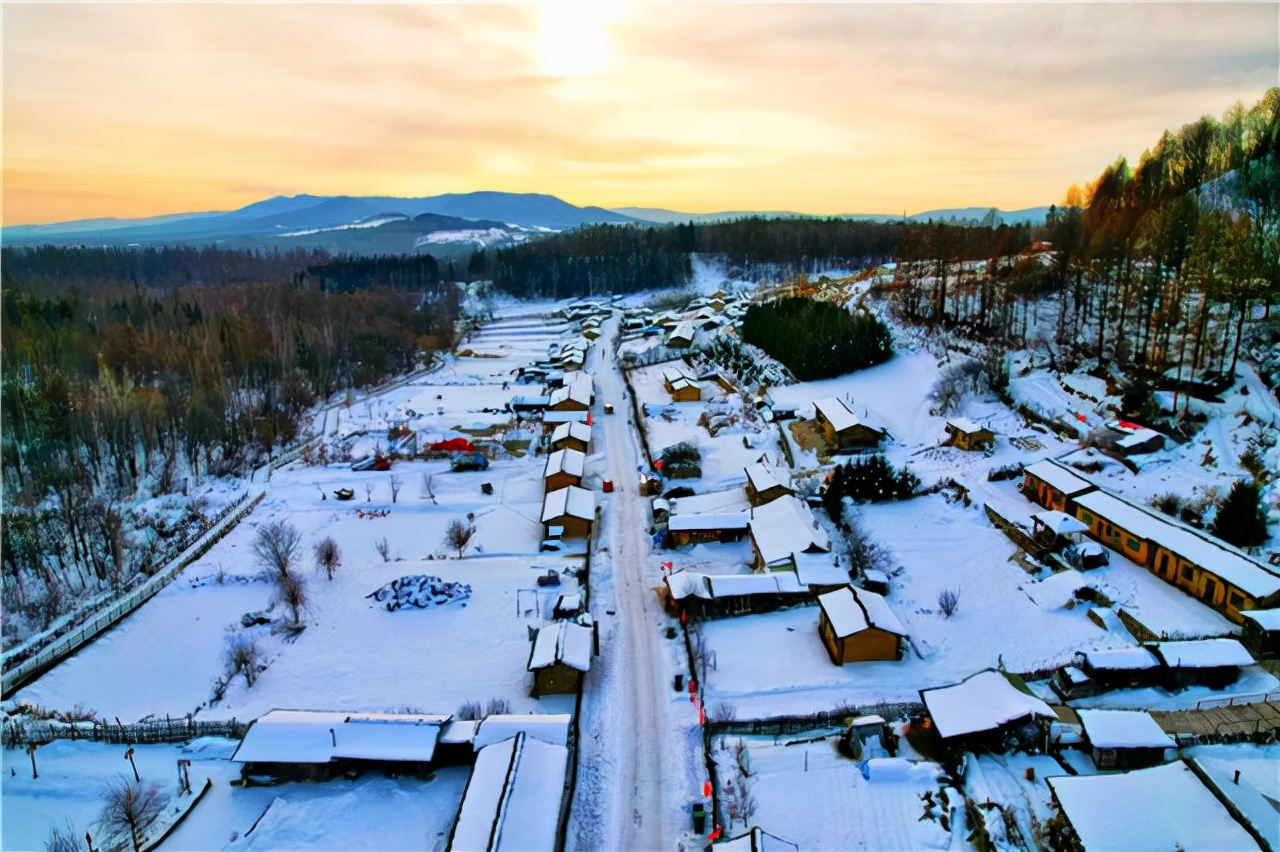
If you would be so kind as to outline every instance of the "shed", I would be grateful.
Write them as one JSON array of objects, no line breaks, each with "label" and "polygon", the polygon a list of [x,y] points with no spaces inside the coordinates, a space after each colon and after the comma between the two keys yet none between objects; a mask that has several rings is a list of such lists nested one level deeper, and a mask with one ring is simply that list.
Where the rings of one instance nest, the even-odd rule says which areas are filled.
[{"label": "shed", "polygon": [[838,558],[828,553],[802,553],[792,554],[798,580],[813,593],[818,594],[833,591],[849,584],[850,576],[849,571],[840,565]]},{"label": "shed", "polygon": [[534,673],[533,698],[549,694],[576,694],[581,688],[583,676],[590,668],[593,646],[593,629],[568,621],[557,621],[539,628],[534,638],[527,670]]},{"label": "shed", "polygon": [[1166,671],[1166,683],[1174,689],[1192,685],[1199,685],[1220,689],[1238,680],[1241,666],[1253,665],[1256,661],[1238,640],[1227,638],[1156,642],[1152,647],[1161,660]]},{"label": "shed", "polygon": [[748,501],[752,506],[760,506],[780,497],[794,494],[791,478],[786,468],[770,466],[760,461],[745,467],[746,481],[745,488]]},{"label": "shed", "polygon": [[517,733],[510,738],[480,748],[449,839],[449,849],[464,852],[511,850],[515,852],[551,852],[556,849],[568,763],[568,750],[565,746],[546,743],[524,733]]},{"label": "shed", "polygon": [[[739,541],[747,534],[749,517],[745,512],[729,513],[678,514],[669,516],[667,523],[668,529],[667,542],[669,547],[677,547],[699,543],[725,543]],[[655,499],[655,517],[657,513],[657,503]]]},{"label": "shed", "polygon": [[1242,642],[1257,658],[1268,659],[1280,656],[1280,609],[1242,611]]},{"label": "shed", "polygon": [[585,454],[581,451],[573,449],[563,449],[554,451],[548,456],[544,471],[544,487],[548,492],[569,486],[580,486],[583,478],[585,467]]},{"label": "shed", "polygon": [[561,538],[585,538],[589,536],[595,517],[595,498],[592,492],[577,486],[570,485],[556,490],[547,492],[544,498],[541,520],[544,526],[546,537],[551,537],[551,527],[562,527]]},{"label": "shed", "polygon": [[548,409],[552,411],[585,411],[589,410],[593,397],[592,383],[589,377],[582,377],[552,392],[548,400]]},{"label": "shed", "polygon": [[701,619],[770,612],[810,602],[811,597],[808,589],[800,583],[794,573],[783,571],[760,574],[710,575],[688,571],[677,571],[664,578],[670,604],[679,610]]},{"label": "shed", "polygon": [[947,437],[942,444],[967,451],[985,451],[994,448],[995,435],[991,430],[972,421],[967,418],[954,418],[946,421],[944,428]]},{"label": "shed", "polygon": [[902,659],[903,640],[909,635],[883,597],[874,593],[847,586],[818,596],[820,611],[818,626],[819,635],[833,663],[838,666],[853,662]]},{"label": "shed", "polygon": [[1046,780],[1061,810],[1086,850],[1123,850],[1127,852],[1166,852],[1177,848],[1186,852],[1257,852],[1259,845],[1183,762],[1175,762],[1164,765],[1111,774],[1051,777]]},{"label": "shed", "polygon": [[845,449],[859,447],[877,447],[886,436],[885,430],[865,422],[854,413],[841,398],[831,397],[814,401],[815,419],[822,429],[828,443],[836,449]]},{"label": "shed", "polygon": [[1098,685],[1099,690],[1105,690],[1152,686],[1156,685],[1161,677],[1161,661],[1149,648],[1138,646],[1092,650],[1085,652],[1077,652],[1078,668]]},{"label": "shed", "polygon": [[701,388],[697,378],[688,369],[683,361],[678,361],[663,367],[662,374],[664,387],[670,395],[673,401],[697,401],[701,399]]},{"label": "shed", "polygon": [[1051,551],[1055,551],[1076,542],[1089,528],[1076,518],[1063,512],[1055,510],[1032,513],[1032,538],[1035,543]]},{"label": "shed", "polygon": [[957,684],[920,691],[920,695],[933,726],[944,741],[950,740],[979,743],[993,749],[1003,749],[1010,734],[1038,720],[1052,721],[1058,717],[1047,703],[1015,685],[1006,673],[989,669],[975,674]]},{"label": "shed", "polygon": [[669,332],[666,338],[666,345],[673,348],[687,348],[692,345],[696,332],[693,324],[688,322],[680,322]]},{"label": "shed", "polygon": [[1018,487],[1026,498],[1048,509],[1072,514],[1072,508],[1069,502],[1079,495],[1097,489],[1094,485],[1060,463],[1050,459],[1046,459],[1024,467],[1024,478]]},{"label": "shed", "polygon": [[1170,756],[1169,751],[1176,749],[1176,743],[1155,721],[1148,712],[1140,711],[1095,709],[1079,709],[1078,713],[1091,753],[1094,764],[1099,770],[1140,768],[1166,762]]},{"label": "shed", "polygon": [[592,428],[583,422],[564,422],[555,426],[551,433],[550,440],[550,447],[551,451],[566,449],[572,449],[584,453],[588,452]]}]

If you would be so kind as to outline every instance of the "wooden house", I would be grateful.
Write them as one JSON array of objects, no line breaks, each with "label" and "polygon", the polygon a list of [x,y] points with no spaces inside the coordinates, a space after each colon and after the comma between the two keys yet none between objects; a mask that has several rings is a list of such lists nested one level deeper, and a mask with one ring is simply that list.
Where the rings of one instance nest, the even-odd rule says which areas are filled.
[{"label": "wooden house", "polygon": [[1261,563],[1215,538],[1105,492],[1099,490],[1073,497],[1076,517],[1088,526],[1093,537],[1218,611],[1237,624],[1242,623],[1244,611],[1280,606],[1280,577]]},{"label": "wooden house", "polygon": [[1110,690],[1156,686],[1161,680],[1161,661],[1150,648],[1132,646],[1077,652],[1075,668],[1081,672],[1086,682],[1078,683],[1075,694],[1092,694]]},{"label": "wooden house", "polygon": [[588,452],[592,428],[583,422],[565,422],[555,426],[550,435],[550,451],[571,449],[584,453]]},{"label": "wooden house", "polygon": [[593,397],[592,383],[589,376],[580,376],[571,383],[555,390],[550,395],[547,408],[551,411],[580,411],[585,412],[589,410]]},{"label": "wooden house", "polygon": [[590,536],[592,525],[595,519],[595,499],[592,492],[576,486],[568,486],[545,493],[541,518],[546,538],[585,538]]},{"label": "wooden house", "polygon": [[[739,541],[746,536],[750,517],[744,512],[730,513],[679,514],[667,517],[667,547],[680,547],[691,544],[704,543],[726,543]],[[655,517],[659,510],[655,507]]]},{"label": "wooden house", "polygon": [[701,390],[698,380],[681,361],[663,367],[662,374],[664,389],[670,394],[672,401],[680,402],[697,401],[701,400]]},{"label": "wooden house", "polygon": [[1024,497],[1050,510],[1074,514],[1074,505],[1069,502],[1077,496],[1095,490],[1096,486],[1081,477],[1065,466],[1051,459],[1046,459],[1024,467],[1024,478],[1018,487]]},{"label": "wooden house", "polygon": [[1167,762],[1176,748],[1176,743],[1155,721],[1148,712],[1140,711],[1097,709],[1079,709],[1078,713],[1095,767],[1100,770],[1131,769],[1145,767]]},{"label": "wooden house", "polygon": [[954,749],[1004,751],[1014,740],[1042,742],[1041,726],[1055,720],[1057,716],[1047,703],[1033,695],[1011,675],[988,668],[956,684],[919,691],[928,716],[926,726],[934,729],[945,745]]},{"label": "wooden house", "polygon": [[833,397],[814,401],[815,420],[822,429],[828,443],[832,447],[839,450],[855,448],[877,447],[887,435],[884,430],[865,422],[850,410],[846,403],[838,398]]},{"label": "wooden house", "polygon": [[381,769],[394,772],[422,773],[431,766],[442,726],[451,718],[445,715],[357,713],[287,710],[270,710],[250,725],[231,760],[241,764],[244,777],[267,777],[278,780],[326,780],[352,770]]},{"label": "wooden house", "polygon": [[591,628],[568,621],[556,621],[539,629],[534,636],[527,670],[534,673],[534,682],[531,695],[535,698],[551,694],[576,694],[581,688],[583,676],[590,668],[593,646],[593,632]]},{"label": "wooden house", "polygon": [[900,660],[908,634],[883,597],[874,593],[846,586],[818,596],[820,611],[817,631],[833,663],[839,665],[855,662],[882,660]]},{"label": "wooden house", "polygon": [[569,486],[581,486],[585,468],[585,454],[579,450],[569,449],[562,449],[554,451],[548,455],[544,471],[544,490],[550,492]]},{"label": "wooden house", "polygon": [[800,583],[795,573],[787,571],[742,575],[710,575],[688,571],[677,571],[664,578],[668,604],[674,611],[683,613],[700,620],[764,613],[811,603],[812,597],[810,590]]},{"label": "wooden house", "polygon": [[947,436],[943,442],[943,446],[953,446],[964,451],[985,451],[994,448],[995,436],[992,431],[966,418],[954,418],[946,421],[944,429]]},{"label": "wooden house", "polygon": [[695,328],[692,323],[684,322],[679,322],[668,334],[665,341],[667,346],[673,348],[688,348],[692,345],[696,333]]},{"label": "wooden house", "polygon": [[770,466],[761,461],[743,468],[747,478],[745,485],[747,499],[751,506],[761,506],[781,497],[794,495],[794,491],[789,473],[786,468]]},{"label": "wooden house", "polygon": [[776,570],[795,570],[794,554],[800,553],[831,552],[830,538],[820,526],[807,505],[794,496],[784,496],[762,505],[751,508],[748,527],[753,549],[753,566],[757,571]]},{"label": "wooden house", "polygon": [[1280,656],[1280,609],[1268,609],[1242,612],[1242,633],[1241,642],[1257,657],[1263,659],[1273,659]]}]

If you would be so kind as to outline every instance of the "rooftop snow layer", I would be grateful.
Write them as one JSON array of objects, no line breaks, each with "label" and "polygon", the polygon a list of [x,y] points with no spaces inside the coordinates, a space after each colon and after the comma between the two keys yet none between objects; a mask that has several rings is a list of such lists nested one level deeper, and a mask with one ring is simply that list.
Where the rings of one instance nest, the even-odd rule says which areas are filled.
[{"label": "rooftop snow layer", "polygon": [[1270,632],[1280,630],[1280,609],[1268,609],[1264,610],[1242,611],[1241,616],[1257,624],[1261,630]]},{"label": "rooftop snow layer", "polygon": [[545,523],[561,517],[568,516],[594,521],[595,499],[591,491],[571,485],[549,492],[545,495],[541,520]]},{"label": "rooftop snow layer", "polygon": [[1254,664],[1255,660],[1238,640],[1226,638],[1212,638],[1199,640],[1169,641],[1154,643],[1153,647],[1170,668],[1207,668],[1231,666],[1245,666]]},{"label": "rooftop snow layer", "polygon": [[583,422],[564,422],[554,428],[551,434],[551,440],[552,444],[571,437],[586,443],[590,443],[591,428]]},{"label": "rooftop snow layer", "polygon": [[839,432],[860,424],[860,420],[848,407],[842,399],[835,397],[814,400],[815,411],[821,414],[823,418],[829,422],[835,431]]},{"label": "rooftop snow layer", "polygon": [[355,714],[317,711],[273,710],[253,722],[232,758],[237,763],[326,763],[335,758],[399,761],[430,761],[442,726],[449,720],[448,716],[412,714]]},{"label": "rooftop snow layer", "polygon": [[1121,748],[1175,748],[1175,742],[1155,721],[1148,712],[1140,711],[1096,709],[1079,709],[1078,714],[1087,736],[1094,748],[1102,749]]},{"label": "rooftop snow layer", "polygon": [[1123,647],[1119,648],[1100,649],[1082,652],[1081,655],[1089,667],[1102,670],[1144,670],[1158,667],[1161,663],[1152,651],[1144,647]]},{"label": "rooftop snow layer", "polygon": [[461,804],[450,847],[455,850],[497,852],[504,850],[527,852],[555,849],[568,749],[524,736],[519,736],[481,749],[478,755]]},{"label": "rooftop snow layer", "polygon": [[1050,459],[1046,459],[1024,467],[1024,473],[1029,474],[1043,481],[1056,490],[1070,496],[1081,493],[1094,487],[1090,482],[1072,472],[1062,465]]},{"label": "rooftop snow layer", "polygon": [[533,671],[561,663],[582,672],[589,671],[591,661],[593,632],[590,628],[566,621],[558,621],[544,626],[537,632],[527,669]]},{"label": "rooftop snow layer", "polygon": [[581,478],[585,470],[585,454],[579,450],[569,449],[561,449],[553,452],[548,456],[544,472],[544,479],[556,474],[564,473]]},{"label": "rooftop snow layer", "polygon": [[1086,849],[1164,852],[1175,848],[1190,852],[1232,852],[1236,850],[1258,851],[1258,845],[1232,817],[1218,800],[1184,763],[1177,763],[1114,774],[1048,778],[1047,782]]},{"label": "rooftop snow layer", "polygon": [[909,635],[881,595],[846,586],[818,596],[819,604],[832,626],[837,637],[846,637],[872,627],[902,636]]},{"label": "rooftop snow layer", "polygon": [[1029,716],[1041,716],[1052,719],[1057,717],[1045,702],[1018,689],[999,671],[987,670],[978,673],[955,685],[920,691],[921,696],[940,736],[946,738],[995,729],[1006,723]]},{"label": "rooftop snow layer", "polygon": [[791,491],[792,486],[791,479],[785,468],[773,468],[761,462],[757,462],[743,468],[752,488],[757,492],[762,492],[775,487],[781,487]]},{"label": "rooftop snow layer", "polygon": [[494,714],[485,717],[477,726],[473,746],[478,750],[488,745],[515,737],[519,732],[541,741],[556,745],[563,745],[567,742],[570,714]]},{"label": "rooftop snow layer", "polygon": [[818,550],[829,551],[831,546],[828,535],[818,524],[808,506],[792,495],[787,495],[751,510],[752,518],[748,527],[765,564],[769,565],[791,557],[793,553]]}]

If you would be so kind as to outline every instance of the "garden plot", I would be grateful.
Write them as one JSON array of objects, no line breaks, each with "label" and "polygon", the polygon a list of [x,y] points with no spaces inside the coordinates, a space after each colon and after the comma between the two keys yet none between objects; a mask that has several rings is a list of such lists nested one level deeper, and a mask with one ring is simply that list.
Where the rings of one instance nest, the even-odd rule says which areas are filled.
[{"label": "garden plot", "polygon": [[[924,807],[921,797],[928,791],[936,799],[942,784],[937,780],[940,769],[936,764],[875,757],[868,762],[868,779],[857,763],[840,755],[831,739],[789,747],[769,736],[723,737],[717,741],[722,790],[725,777],[738,778],[732,751],[738,741],[745,742],[750,793],[759,805],[749,822],[803,849],[862,849],[883,852],[949,848],[953,837],[935,821],[921,820]],[[725,825],[727,837],[745,831],[741,818],[735,825]],[[951,790],[952,802],[960,798]]]},{"label": "garden plot", "polygon": [[[197,793],[208,777],[214,784],[161,847],[168,852],[217,849],[405,849],[441,846],[456,813],[469,772],[467,767],[439,768],[431,780],[389,779],[374,771],[357,780],[245,788],[231,787],[228,782],[239,775],[240,765],[228,761],[238,742],[206,737],[185,746],[136,746],[134,759],[144,782],[153,781],[174,799],[166,811],[171,817],[174,806],[189,807],[190,797],[177,797],[177,759],[192,759],[189,775]],[[103,785],[123,774],[132,781],[130,766],[122,758],[125,746],[59,740],[36,750],[40,779],[32,779],[26,750],[4,750],[3,849],[39,849],[53,827],[64,828],[69,818],[77,839],[92,830],[97,848],[101,846],[101,834],[93,824],[101,810]],[[270,813],[246,834],[270,807]]]},{"label": "garden plot", "polygon": [[[1003,664],[1008,671],[1023,672],[1053,668],[1069,661],[1075,651],[1132,643],[1126,631],[1105,632],[1088,619],[1084,607],[1046,612],[1018,588],[1031,578],[1008,558],[1015,547],[987,522],[980,510],[953,505],[936,496],[905,502],[861,507],[863,523],[870,534],[889,548],[895,566],[888,603],[912,636],[904,660],[832,665],[817,634],[818,607],[706,622],[701,628],[716,664],[705,680],[708,706],[722,700],[736,704],[739,718],[808,713],[847,703],[865,707],[880,702],[917,701],[919,689],[954,683],[982,669]],[[950,619],[938,612],[937,596],[944,589],[960,589],[959,607]]]}]

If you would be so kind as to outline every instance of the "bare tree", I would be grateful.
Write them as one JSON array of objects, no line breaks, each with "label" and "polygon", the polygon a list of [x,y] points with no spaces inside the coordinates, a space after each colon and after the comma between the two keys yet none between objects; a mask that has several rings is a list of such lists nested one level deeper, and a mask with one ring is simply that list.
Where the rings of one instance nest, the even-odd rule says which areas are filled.
[{"label": "bare tree", "polygon": [[390,551],[388,539],[385,536],[375,541],[375,548],[378,554],[380,555],[384,562],[389,562],[389,555]]},{"label": "bare tree", "polygon": [[944,589],[938,593],[937,602],[939,609],[945,617],[950,618],[957,610],[960,597],[960,588],[953,589]]},{"label": "bare tree", "polygon": [[262,655],[256,641],[246,636],[238,635],[230,638],[226,653],[226,662],[228,674],[228,680],[238,674],[243,676],[248,687],[252,687],[255,683],[261,667]]},{"label": "bare tree", "polygon": [[366,501],[371,502],[373,490],[373,486],[372,482],[365,482],[366,497]]},{"label": "bare tree", "polygon": [[327,537],[315,545],[314,554],[317,566],[326,573],[328,580],[332,579],[341,562],[341,551],[336,541],[331,537]]},{"label": "bare tree", "polygon": [[146,830],[163,814],[171,799],[155,782],[133,783],[123,776],[119,776],[116,780],[109,782],[105,794],[106,803],[97,821],[104,849],[114,852],[131,848],[135,852],[140,852],[145,839]]},{"label": "bare tree", "polygon": [[65,827],[61,828],[57,826],[51,827],[49,837],[45,840],[44,847],[45,852],[83,852],[79,838],[81,836],[68,817],[65,822]]},{"label": "bare tree", "polygon": [[288,522],[274,522],[258,529],[258,535],[253,547],[259,565],[266,571],[283,575],[288,573],[292,566],[301,540],[301,533]]},{"label": "bare tree", "polygon": [[511,705],[508,699],[501,697],[492,697],[486,702],[485,715],[499,715],[511,713]]},{"label": "bare tree", "polygon": [[277,600],[291,610],[291,626],[299,627],[303,624],[301,616],[308,604],[310,599],[304,580],[295,574],[287,573],[277,577]]},{"label": "bare tree", "polygon": [[460,559],[463,551],[471,540],[476,530],[474,526],[460,519],[454,519],[449,524],[446,530],[444,543],[448,546],[457,550]]},{"label": "bare tree", "polygon": [[397,502],[398,494],[404,483],[403,479],[399,476],[395,474],[391,474],[389,478],[392,500],[393,504]]}]

